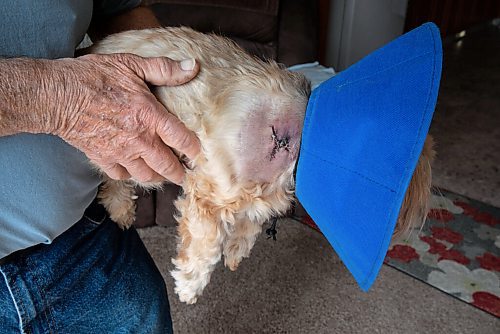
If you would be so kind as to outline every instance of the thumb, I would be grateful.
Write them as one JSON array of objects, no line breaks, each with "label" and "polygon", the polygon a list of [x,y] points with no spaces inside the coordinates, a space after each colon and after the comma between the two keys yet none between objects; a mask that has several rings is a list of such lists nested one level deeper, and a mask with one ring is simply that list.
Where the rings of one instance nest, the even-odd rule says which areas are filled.
[{"label": "thumb", "polygon": [[135,56],[130,59],[129,67],[140,77],[145,81],[153,85],[160,86],[174,86],[183,84],[194,78],[199,73],[199,63],[194,59],[188,59],[180,61],[176,61],[166,57],[158,57],[146,58]]}]

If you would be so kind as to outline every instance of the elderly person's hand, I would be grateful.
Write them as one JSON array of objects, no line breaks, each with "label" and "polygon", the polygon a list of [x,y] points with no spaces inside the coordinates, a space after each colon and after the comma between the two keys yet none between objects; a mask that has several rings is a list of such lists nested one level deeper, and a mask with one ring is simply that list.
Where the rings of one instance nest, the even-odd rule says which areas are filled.
[{"label": "elderly person's hand", "polygon": [[[167,58],[144,58],[128,54],[115,54],[113,55],[88,55],[74,59],[44,60],[19,60],[25,62],[24,67],[38,76],[38,87],[31,87],[37,106],[30,101],[20,103],[31,111],[18,111],[14,132],[48,133],[57,135],[83,152],[113,179],[125,179],[132,178],[140,182],[160,181],[165,178],[179,185],[183,181],[184,169],[171,148],[193,159],[199,151],[200,145],[196,136],[162,106],[150,91],[147,85],[179,85],[191,80],[197,73],[200,66],[193,60],[176,62]],[[13,99],[16,83],[12,91],[7,90],[7,100]],[[1,109],[4,120],[14,116]],[[3,129],[4,135],[10,132]]]}]

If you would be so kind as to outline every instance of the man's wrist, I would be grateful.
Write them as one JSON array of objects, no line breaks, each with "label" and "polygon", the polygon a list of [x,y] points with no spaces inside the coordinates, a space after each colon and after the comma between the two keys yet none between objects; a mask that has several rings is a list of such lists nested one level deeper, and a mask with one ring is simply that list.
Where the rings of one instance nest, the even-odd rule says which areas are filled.
[{"label": "man's wrist", "polygon": [[64,72],[64,67],[65,60],[53,60],[22,58],[0,59],[0,136],[9,135],[23,132],[34,133],[56,133],[63,122],[64,116],[63,110],[69,103],[66,89],[68,80]]}]

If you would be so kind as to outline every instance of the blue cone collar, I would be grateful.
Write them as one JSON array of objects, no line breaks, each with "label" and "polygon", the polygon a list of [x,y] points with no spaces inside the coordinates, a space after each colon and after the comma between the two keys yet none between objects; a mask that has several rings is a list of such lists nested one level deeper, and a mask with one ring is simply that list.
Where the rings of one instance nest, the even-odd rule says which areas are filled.
[{"label": "blue cone collar", "polygon": [[326,237],[363,290],[367,291],[376,279],[386,255],[404,197],[424,144],[436,103],[442,66],[442,50],[439,30],[434,24],[428,23],[403,35],[322,84],[312,92],[306,111],[296,178],[296,196]]}]

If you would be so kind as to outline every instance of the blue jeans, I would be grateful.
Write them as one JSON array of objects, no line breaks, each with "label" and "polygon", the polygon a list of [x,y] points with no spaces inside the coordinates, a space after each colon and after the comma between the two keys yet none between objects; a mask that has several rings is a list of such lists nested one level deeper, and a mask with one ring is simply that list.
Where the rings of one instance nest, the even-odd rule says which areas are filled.
[{"label": "blue jeans", "polygon": [[172,333],[172,323],[165,284],[162,277],[134,228],[122,232],[107,216],[102,207],[98,208],[93,203],[94,208],[70,229],[54,240],[52,244],[41,244],[10,255],[0,261],[0,333]]}]

